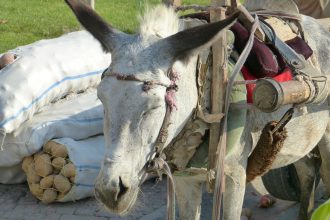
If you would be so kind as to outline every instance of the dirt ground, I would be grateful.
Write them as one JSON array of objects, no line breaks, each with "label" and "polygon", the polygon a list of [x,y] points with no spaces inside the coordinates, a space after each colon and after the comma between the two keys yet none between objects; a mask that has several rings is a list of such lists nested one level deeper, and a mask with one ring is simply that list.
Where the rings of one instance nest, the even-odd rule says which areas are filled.
[{"label": "dirt ground", "polygon": [[[135,208],[130,215],[123,217],[117,216],[109,213],[93,198],[83,200],[74,202],[45,205],[41,203],[31,195],[26,184],[14,185],[0,185],[0,220],[90,220],[133,220],[137,219],[142,220],[161,220],[166,219],[166,180],[156,185],[153,181],[148,181],[143,185],[139,200]],[[250,185],[247,188],[244,203],[244,207],[248,208],[252,210],[252,218],[249,220],[292,220],[296,219],[299,207],[299,203],[279,200],[271,207],[266,209],[260,208],[258,206],[260,196],[257,192],[265,193],[262,188],[262,184],[258,183],[256,185],[257,190]],[[211,219],[212,205],[212,195],[205,192],[203,196],[202,212],[201,219],[206,220]],[[317,197],[317,204],[320,204],[326,200],[322,200],[323,186],[318,188]]]}]

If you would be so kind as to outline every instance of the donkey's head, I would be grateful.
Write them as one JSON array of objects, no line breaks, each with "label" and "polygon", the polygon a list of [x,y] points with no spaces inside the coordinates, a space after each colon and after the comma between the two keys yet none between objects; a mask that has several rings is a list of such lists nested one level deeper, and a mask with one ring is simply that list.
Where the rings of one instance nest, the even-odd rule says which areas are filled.
[{"label": "donkey's head", "polygon": [[[106,143],[106,153],[102,168],[96,182],[96,197],[110,210],[119,214],[124,214],[132,207],[137,197],[139,187],[143,181],[146,173],[145,166],[148,160],[152,158],[154,151],[154,146],[164,119],[166,108],[165,98],[169,86],[173,83],[167,73],[176,61],[181,62],[183,66],[188,65],[191,58],[201,49],[208,47],[218,38],[220,31],[229,26],[233,23],[238,14],[220,22],[210,24],[183,31],[178,32],[178,19],[173,10],[161,5],[143,17],[139,33],[135,35],[128,35],[117,30],[108,24],[91,9],[77,0],[66,0],[80,22],[101,44],[104,50],[112,53],[112,63],[106,71],[98,89],[98,96],[102,102],[105,110],[104,121],[104,132]],[[190,101],[188,95],[197,100],[196,91],[188,91],[184,92],[187,88],[180,88],[181,100],[178,110],[174,112],[173,122],[170,127],[169,140],[178,133],[190,115],[196,104],[196,100]],[[195,87],[194,79],[187,83],[187,77],[193,78],[194,74],[192,71],[190,74],[186,73],[181,77],[179,86],[185,85]]]}]

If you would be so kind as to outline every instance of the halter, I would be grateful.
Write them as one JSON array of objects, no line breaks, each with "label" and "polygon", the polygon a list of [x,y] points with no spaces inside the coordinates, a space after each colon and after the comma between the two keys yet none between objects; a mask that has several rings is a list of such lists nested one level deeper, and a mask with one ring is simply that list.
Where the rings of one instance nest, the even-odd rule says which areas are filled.
[{"label": "halter", "polygon": [[153,80],[142,80],[138,78],[132,74],[125,74],[113,72],[107,72],[108,68],[102,73],[101,80],[106,76],[110,77],[114,77],[118,80],[143,82],[142,90],[147,93],[153,86],[157,85],[161,86],[166,87],[166,93],[165,97],[166,107],[166,112],[164,117],[163,122],[156,140],[154,147],[154,158],[148,161],[146,165],[146,169],[148,173],[157,173],[158,176],[161,177],[161,173],[164,168],[165,159],[166,159],[165,155],[163,151],[166,142],[168,138],[168,128],[170,124],[170,119],[172,111],[177,108],[174,97],[176,92],[178,89],[176,82],[178,79],[178,75],[171,67],[167,72],[167,76],[171,79],[171,84],[167,85],[159,81]]}]

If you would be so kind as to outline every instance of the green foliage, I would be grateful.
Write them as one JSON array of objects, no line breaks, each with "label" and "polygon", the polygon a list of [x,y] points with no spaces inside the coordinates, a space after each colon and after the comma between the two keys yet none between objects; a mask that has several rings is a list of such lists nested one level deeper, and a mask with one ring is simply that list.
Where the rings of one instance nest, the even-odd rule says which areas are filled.
[{"label": "green foliage", "polygon": [[329,200],[323,204],[315,210],[312,216],[311,220],[330,220],[330,200]]}]

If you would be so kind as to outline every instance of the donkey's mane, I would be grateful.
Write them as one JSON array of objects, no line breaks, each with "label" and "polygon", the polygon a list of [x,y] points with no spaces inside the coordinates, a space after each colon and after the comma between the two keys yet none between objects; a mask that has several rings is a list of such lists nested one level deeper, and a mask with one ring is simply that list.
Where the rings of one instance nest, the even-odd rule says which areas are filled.
[{"label": "donkey's mane", "polygon": [[174,34],[178,32],[179,26],[179,20],[177,15],[173,9],[165,6],[166,5],[159,5],[150,9],[146,8],[144,15],[140,17],[140,34],[143,36],[153,35],[164,38]]}]

